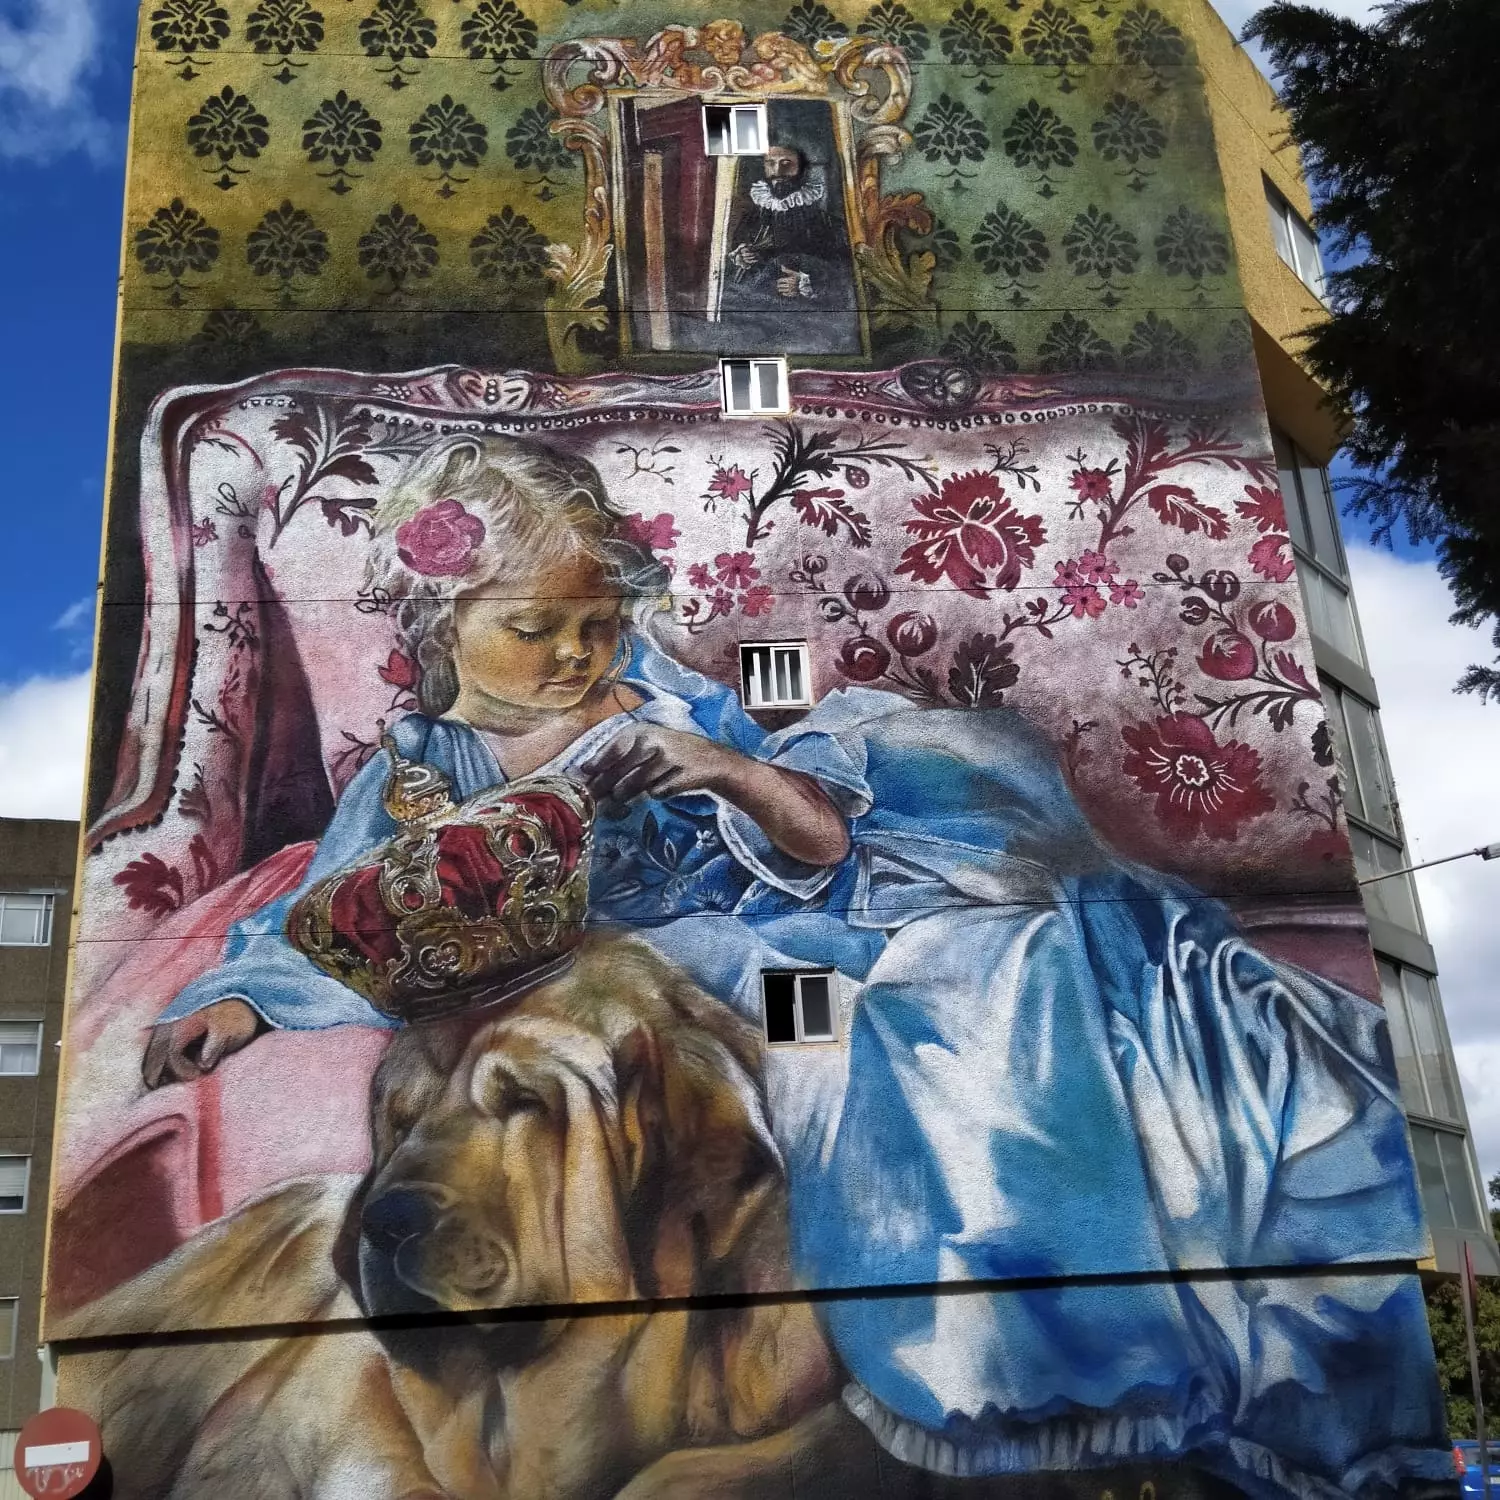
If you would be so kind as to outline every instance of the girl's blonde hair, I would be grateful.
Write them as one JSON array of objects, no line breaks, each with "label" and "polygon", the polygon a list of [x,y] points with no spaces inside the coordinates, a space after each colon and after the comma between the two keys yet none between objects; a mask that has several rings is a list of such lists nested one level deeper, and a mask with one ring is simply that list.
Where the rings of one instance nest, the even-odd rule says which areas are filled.
[{"label": "girl's blonde hair", "polygon": [[[492,434],[464,434],[439,440],[410,463],[376,510],[368,569],[368,585],[389,595],[402,649],[419,667],[418,701],[422,711],[436,717],[451,708],[459,688],[453,654],[456,638],[453,609],[458,595],[483,587],[524,596],[537,573],[583,554],[598,561],[609,590],[620,594],[622,614],[640,629],[664,606],[669,583],[668,571],[649,551],[624,535],[625,515],[614,506],[595,467],[585,460],[527,440]],[[485,527],[462,575],[427,576],[401,559],[397,532],[426,508],[445,500],[456,501]]]}]

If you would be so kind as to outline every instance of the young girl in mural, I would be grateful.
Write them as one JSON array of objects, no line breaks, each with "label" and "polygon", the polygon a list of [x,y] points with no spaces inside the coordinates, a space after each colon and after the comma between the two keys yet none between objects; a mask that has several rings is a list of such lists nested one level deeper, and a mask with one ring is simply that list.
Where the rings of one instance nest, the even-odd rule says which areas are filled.
[{"label": "young girl in mural", "polygon": [[[1408,1260],[1426,1249],[1380,1008],[1247,946],[1223,905],[1109,850],[1078,810],[1048,746],[1010,711],[918,710],[900,696],[857,687],[831,693],[793,727],[766,734],[728,688],[676,663],[649,636],[668,581],[661,566],[630,542],[596,472],[584,462],[503,437],[445,439],[412,465],[378,511],[371,577],[392,596],[404,648],[421,668],[420,708],[390,728],[399,755],[441,770],[461,799],[538,771],[582,780],[599,799],[589,921],[633,930],[759,1027],[763,971],[833,969],[847,1046],[766,1050],[768,1104],[790,1181],[794,1272],[803,1286],[836,1287],[1340,1262],[1350,1245]],[[1421,1300],[1401,1279],[1291,1277],[1239,1287],[1231,1280],[1060,1287],[1046,1297],[930,1298],[824,1303],[825,1325],[851,1378],[844,1402],[900,1458],[948,1473],[1016,1472],[1194,1450],[1234,1473],[1284,1477],[1290,1425],[1306,1469],[1336,1483],[1365,1443],[1337,1414],[1331,1370],[1385,1369],[1420,1328]],[[301,888],[235,925],[223,964],[180,992],[153,1031],[143,1064],[148,1085],[197,1077],[268,1029],[393,1024],[286,942],[286,914],[304,890],[383,845],[397,831],[381,799],[391,763],[380,754],[347,787]],[[1420,1446],[1432,1416],[1414,1399],[1390,1430]]]}]

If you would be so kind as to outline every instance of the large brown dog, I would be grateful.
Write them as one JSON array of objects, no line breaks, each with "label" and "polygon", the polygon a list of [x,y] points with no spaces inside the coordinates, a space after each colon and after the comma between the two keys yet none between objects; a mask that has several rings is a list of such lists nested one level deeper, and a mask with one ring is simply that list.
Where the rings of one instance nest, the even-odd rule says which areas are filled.
[{"label": "large brown dog", "polygon": [[[730,1446],[790,1427],[829,1398],[833,1370],[810,1308],[794,1299],[737,1306],[641,1308],[642,1301],[787,1288],[785,1177],[763,1113],[756,1035],[639,942],[600,938],[588,943],[571,971],[496,1017],[415,1028],[396,1036],[376,1076],[372,1098],[373,1168],[351,1197],[348,1180],[290,1185],[202,1232],[166,1261],[78,1313],[59,1341],[122,1326],[146,1332],[299,1323],[301,1336],[151,1345],[65,1356],[61,1398],[99,1415],[119,1499],[237,1495],[249,1500],[603,1500],[672,1450]],[[493,1313],[503,1315],[425,1328],[423,1314]],[[378,1337],[352,1323],[364,1311],[382,1321]],[[538,1306],[557,1315],[503,1317]],[[591,1315],[577,1304],[615,1304]]]}]

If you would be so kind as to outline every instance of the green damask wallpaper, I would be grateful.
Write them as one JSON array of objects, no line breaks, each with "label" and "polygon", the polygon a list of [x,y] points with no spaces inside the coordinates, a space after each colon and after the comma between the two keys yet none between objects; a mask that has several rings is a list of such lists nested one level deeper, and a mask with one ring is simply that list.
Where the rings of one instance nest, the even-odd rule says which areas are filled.
[{"label": "green damask wallpaper", "polygon": [[[638,80],[695,88],[694,64],[660,43],[669,28],[731,26],[702,6],[535,3],[525,12],[512,0],[269,0],[168,0],[143,11],[124,287],[126,344],[187,344],[218,373],[311,357],[386,369],[443,357],[546,367],[557,358],[541,319],[585,237],[587,159],[556,106],[557,87],[579,85],[590,58],[560,70],[549,99],[544,58],[561,43],[633,38]],[[838,93],[834,54],[851,37],[901,52],[910,96],[872,125],[878,185],[890,255],[905,290],[893,298],[867,274],[871,361],[879,366],[942,352],[986,372],[1133,369],[1180,379],[1240,365],[1248,348],[1200,79],[1172,9],[1107,0],[1089,6],[1013,0],[991,5],[800,4],[790,9],[758,2],[734,9],[769,98]],[[567,336],[581,369],[621,363],[615,264],[606,266],[599,300],[606,314]],[[858,75],[888,100],[891,81],[876,67]]]}]

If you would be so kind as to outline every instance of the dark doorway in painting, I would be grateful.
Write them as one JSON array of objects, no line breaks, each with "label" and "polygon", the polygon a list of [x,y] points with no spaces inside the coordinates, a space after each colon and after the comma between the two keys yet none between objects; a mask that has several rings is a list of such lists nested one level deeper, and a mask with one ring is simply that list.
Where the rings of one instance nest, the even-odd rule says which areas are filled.
[{"label": "dark doorway in painting", "polygon": [[637,95],[620,101],[619,130],[623,201],[617,221],[628,338],[634,352],[799,353],[857,354],[863,350],[858,287],[849,223],[850,175],[844,134],[828,100],[777,99],[767,105],[768,146],[763,156],[709,156],[706,152],[700,99],[660,102]]}]

